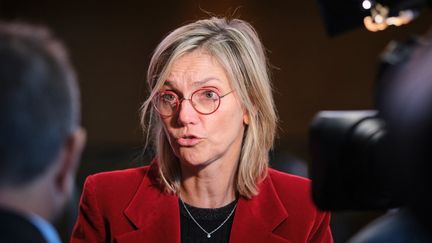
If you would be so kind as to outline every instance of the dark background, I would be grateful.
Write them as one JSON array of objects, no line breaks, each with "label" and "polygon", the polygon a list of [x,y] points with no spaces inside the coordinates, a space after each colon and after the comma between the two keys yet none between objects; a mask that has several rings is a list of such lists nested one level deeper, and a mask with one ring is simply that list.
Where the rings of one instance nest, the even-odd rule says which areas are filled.
[{"label": "dark background", "polygon": [[[277,0],[241,0],[200,1],[196,0],[136,1],[48,1],[0,0],[0,19],[5,20],[20,20],[49,26],[67,45],[78,74],[82,94],[83,126],[88,130],[88,144],[84,153],[78,179],[77,196],[64,220],[58,224],[64,238],[67,238],[76,213],[76,204],[84,178],[90,173],[139,165],[143,161],[136,158],[140,155],[144,141],[139,123],[139,108],[146,95],[145,75],[147,66],[153,50],[168,32],[186,23],[208,16],[208,12],[218,15],[234,15],[249,21],[254,25],[267,49],[272,68],[276,104],[280,115],[279,134],[275,150],[273,164],[278,168],[293,160],[308,161],[307,139],[309,123],[318,110],[343,109],[373,109],[374,84],[379,54],[390,40],[404,40],[414,34],[420,34],[427,30],[432,20],[430,10],[424,10],[420,17],[406,27],[390,28],[380,33],[372,33],[359,28],[331,38],[327,35],[317,2],[313,0],[293,1]],[[342,212],[333,214],[333,229],[336,242],[343,242],[363,224],[377,215],[364,213]]]}]

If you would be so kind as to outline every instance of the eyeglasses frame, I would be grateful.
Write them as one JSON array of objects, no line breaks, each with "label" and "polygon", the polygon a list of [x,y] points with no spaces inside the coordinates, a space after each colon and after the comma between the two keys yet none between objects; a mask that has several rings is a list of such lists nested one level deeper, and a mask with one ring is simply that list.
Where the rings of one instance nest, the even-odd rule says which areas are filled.
[{"label": "eyeglasses frame", "polygon": [[160,116],[165,117],[165,118],[173,116],[173,115],[178,113],[180,108],[181,103],[185,100],[188,100],[196,112],[202,115],[210,115],[217,111],[221,103],[221,99],[235,91],[233,90],[232,90],[223,95],[219,95],[215,92],[219,97],[219,101],[217,107],[212,112],[208,113],[204,113],[197,110],[192,101],[192,99],[193,95],[199,91],[205,90],[214,91],[214,90],[207,88],[200,88],[192,92],[192,93],[188,99],[184,97],[180,98],[175,92],[170,90],[166,91],[161,91],[157,93],[153,99],[156,99],[156,97],[161,97],[159,96],[163,93],[171,93],[177,97],[176,100],[176,108],[172,115],[165,115],[160,112],[157,107],[155,103],[156,102],[153,102],[153,106]]}]

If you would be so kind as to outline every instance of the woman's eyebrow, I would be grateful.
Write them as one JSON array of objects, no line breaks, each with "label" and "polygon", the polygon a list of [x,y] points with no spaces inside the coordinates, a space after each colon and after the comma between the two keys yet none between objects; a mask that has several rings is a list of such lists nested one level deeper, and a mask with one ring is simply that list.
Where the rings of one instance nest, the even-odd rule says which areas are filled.
[{"label": "woman's eyebrow", "polygon": [[[208,77],[201,80],[195,81],[193,81],[191,85],[194,87],[199,87],[204,85],[209,82],[214,80],[215,81],[220,82],[220,79],[219,79],[215,77]],[[171,80],[166,80],[163,85],[166,86],[171,87],[169,88],[175,89],[175,85],[174,84],[172,84],[176,82]]]},{"label": "woman's eyebrow", "polygon": [[202,86],[210,81],[214,80],[217,81],[221,81],[218,78],[214,77],[207,77],[207,78],[197,81],[195,81],[191,84],[196,87],[198,86]]},{"label": "woman's eyebrow", "polygon": [[163,84],[163,86],[168,86],[172,88],[174,87],[172,83],[172,81],[166,80]]}]

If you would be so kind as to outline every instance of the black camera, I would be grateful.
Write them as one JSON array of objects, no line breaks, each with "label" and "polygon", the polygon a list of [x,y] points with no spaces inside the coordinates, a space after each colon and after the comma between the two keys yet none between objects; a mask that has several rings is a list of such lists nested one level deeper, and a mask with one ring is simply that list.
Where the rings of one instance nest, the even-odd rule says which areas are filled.
[{"label": "black camera", "polygon": [[[421,37],[411,39],[403,43],[391,42],[382,55],[376,83],[374,106],[374,110],[348,111],[321,111],[316,115],[311,124],[309,138],[311,161],[309,170],[312,181],[312,196],[315,203],[320,209],[329,211],[348,210],[358,211],[395,209],[371,223],[352,238],[350,243],[381,242],[432,242],[431,224],[432,186],[432,31]],[[430,0],[362,0],[355,1],[333,0],[319,0],[328,34],[333,36],[362,25],[372,31],[381,30],[392,25],[398,26],[398,21],[418,15],[423,7],[432,5]],[[373,4],[374,8],[368,9],[368,4]]]},{"label": "black camera", "polygon": [[386,123],[378,114],[377,110],[366,110],[364,111],[322,111],[318,113],[312,123],[310,131],[310,144],[312,163],[310,172],[313,183],[313,198],[319,208],[327,210],[339,210],[348,209],[352,210],[389,208],[400,205],[392,199],[392,188],[387,177],[387,160],[382,158],[387,137]]},{"label": "black camera", "polygon": [[416,205],[426,197],[430,197],[425,188],[432,188],[430,180],[425,179],[430,177],[432,160],[432,68],[432,32],[431,35],[414,39],[399,44],[391,43],[382,56],[382,62],[377,81],[377,89],[375,97],[376,110],[358,111],[321,111],[315,117],[311,125],[309,141],[312,161],[310,171],[313,182],[313,197],[318,207],[327,210],[336,210],[349,209],[353,210],[386,209],[408,205]]},{"label": "black camera", "polygon": [[401,212],[383,218],[357,236],[353,242],[390,242],[380,239],[401,238],[409,241],[420,239],[414,242],[431,242],[430,228],[432,228],[430,208],[432,201],[432,129],[432,32],[427,35],[398,45],[392,43],[382,58],[381,71],[378,78],[375,106],[377,110],[349,111],[321,111],[315,117],[311,125],[309,141],[312,161],[310,168],[313,200],[320,209],[333,211],[342,210],[366,210],[404,208]]}]

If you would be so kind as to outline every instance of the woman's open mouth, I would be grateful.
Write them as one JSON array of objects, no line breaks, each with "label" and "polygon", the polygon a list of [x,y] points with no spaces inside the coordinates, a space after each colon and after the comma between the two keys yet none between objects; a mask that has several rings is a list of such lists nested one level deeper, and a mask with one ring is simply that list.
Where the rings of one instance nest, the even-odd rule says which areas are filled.
[{"label": "woman's open mouth", "polygon": [[176,139],[177,143],[181,146],[186,146],[191,147],[189,146],[194,146],[199,143],[202,139],[196,136],[192,135],[186,135],[181,137],[180,137]]}]

